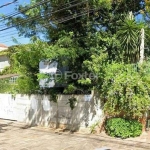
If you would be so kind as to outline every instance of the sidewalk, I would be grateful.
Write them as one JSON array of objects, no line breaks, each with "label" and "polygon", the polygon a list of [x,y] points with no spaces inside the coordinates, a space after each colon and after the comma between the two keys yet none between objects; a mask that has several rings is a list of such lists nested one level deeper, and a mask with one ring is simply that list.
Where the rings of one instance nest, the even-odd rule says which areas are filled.
[{"label": "sidewalk", "polygon": [[48,128],[34,127],[29,127],[24,124],[16,122],[4,120],[0,120],[0,150],[95,150],[99,148],[106,147],[110,148],[110,150],[150,150],[150,132],[145,133],[141,136],[136,138],[132,138],[124,140],[109,137],[104,133],[99,134],[101,135],[90,135],[78,133],[71,134],[68,132],[59,133],[55,133],[54,130]]}]

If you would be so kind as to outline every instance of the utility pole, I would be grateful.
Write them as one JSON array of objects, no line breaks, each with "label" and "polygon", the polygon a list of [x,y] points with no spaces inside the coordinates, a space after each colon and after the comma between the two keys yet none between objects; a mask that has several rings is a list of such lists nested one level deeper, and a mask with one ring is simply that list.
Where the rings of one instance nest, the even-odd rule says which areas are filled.
[{"label": "utility pole", "polygon": [[142,64],[144,60],[144,44],[145,32],[143,27],[141,30],[141,38],[140,51],[140,61],[138,61]]},{"label": "utility pole", "polygon": [[[142,64],[144,60],[144,44],[145,36],[145,32],[144,28],[142,28],[140,34],[141,32],[140,37],[141,42],[140,45],[140,58],[139,62]],[[129,19],[132,20],[134,19],[134,17],[132,12],[133,11],[129,12]]]}]

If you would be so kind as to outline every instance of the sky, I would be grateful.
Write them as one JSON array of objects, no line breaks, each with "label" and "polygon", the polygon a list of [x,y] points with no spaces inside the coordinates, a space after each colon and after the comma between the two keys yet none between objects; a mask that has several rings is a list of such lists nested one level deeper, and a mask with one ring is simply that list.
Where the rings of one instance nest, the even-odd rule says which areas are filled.
[{"label": "sky", "polygon": [[[26,44],[30,42],[31,41],[27,38],[19,37],[17,33],[17,30],[14,28],[12,28],[4,31],[0,31],[0,43],[5,44],[3,45],[9,46],[16,45],[15,41],[14,43],[13,41],[14,37],[18,42],[18,43],[22,44]],[[18,3],[15,3],[1,8],[0,9],[0,14],[4,14],[7,15],[15,12],[15,8],[17,4]],[[0,0],[0,6],[4,5],[5,4],[14,1],[12,0]],[[31,1],[29,0],[18,0],[19,5],[20,4],[27,4]],[[4,22],[3,24],[1,18],[0,21],[0,30],[1,30],[7,27],[8,26],[4,26]]]}]

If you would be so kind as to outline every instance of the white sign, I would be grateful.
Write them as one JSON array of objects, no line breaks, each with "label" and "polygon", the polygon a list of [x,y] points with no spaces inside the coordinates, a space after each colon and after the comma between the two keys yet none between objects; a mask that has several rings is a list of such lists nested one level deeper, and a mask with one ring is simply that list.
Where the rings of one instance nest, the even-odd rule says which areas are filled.
[{"label": "white sign", "polygon": [[51,73],[49,74],[53,73],[56,73],[58,64],[58,62],[54,61],[53,62],[46,60],[42,60],[44,61],[40,61],[39,65],[39,69],[40,73]]},{"label": "white sign", "polygon": [[92,98],[92,95],[84,95],[84,99],[86,102],[90,102]]},{"label": "white sign", "polygon": [[56,72],[57,74],[57,69],[58,63],[57,61],[53,61],[43,60],[44,61],[40,61],[39,66],[39,71],[40,73],[49,74],[50,76],[50,78],[43,79],[42,78],[39,82],[40,87],[44,87],[42,88],[47,87],[54,87],[55,85],[55,79],[54,81],[55,77],[54,79]]}]

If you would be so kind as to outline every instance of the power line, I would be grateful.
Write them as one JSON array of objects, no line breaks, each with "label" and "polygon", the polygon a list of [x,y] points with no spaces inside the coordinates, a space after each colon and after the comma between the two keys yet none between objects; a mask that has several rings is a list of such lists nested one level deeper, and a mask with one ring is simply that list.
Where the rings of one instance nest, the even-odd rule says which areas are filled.
[{"label": "power line", "polygon": [[[50,0],[46,0],[46,1],[36,3],[36,4],[30,7],[22,9],[22,10],[19,11],[21,12],[15,12],[10,15],[6,16],[5,20],[6,19],[10,19],[8,18],[13,17],[20,14],[20,13],[24,13],[26,11],[36,7],[37,6],[41,6],[39,5],[44,4],[50,2]],[[3,20],[2,18],[1,20]]]},{"label": "power line", "polygon": [[[21,10],[19,11],[21,12],[13,12],[9,15],[5,16],[7,17],[3,19],[0,19],[0,20],[9,19],[11,17],[13,17],[22,13],[24,13],[24,12],[36,7],[46,3],[51,2],[51,0],[46,0],[48,1],[39,2],[35,4],[34,5],[27,8],[25,8]],[[67,4],[61,5],[63,6],[67,6],[65,5],[71,4],[79,0],[74,0],[74,1],[66,3]]]},{"label": "power line", "polygon": [[[10,40],[2,41],[0,40],[2,43],[6,43],[11,42],[14,40],[12,39]],[[19,37],[21,38],[17,38],[16,40],[21,39],[26,39],[23,37]]]},{"label": "power line", "polygon": [[[97,10],[93,9],[90,9],[90,10],[82,12],[83,13],[78,13],[78,15],[74,16],[75,15],[71,15],[67,17],[66,16],[63,20],[61,19],[55,20],[56,23],[57,21],[58,25],[60,23],[64,23],[65,22],[79,17],[82,16],[86,15],[88,13],[92,13],[92,12]],[[47,25],[43,25],[44,27],[48,27],[50,25],[45,24]],[[24,38],[23,36],[22,38]],[[5,42],[5,41],[4,40],[4,42]]]},{"label": "power line", "polygon": [[15,0],[13,1],[0,6],[0,8],[2,8],[14,3],[15,3],[19,0]]},{"label": "power line", "polygon": [[[74,19],[81,16],[88,14],[86,13],[90,13],[97,10],[95,9],[90,9],[90,10],[82,12],[83,13],[79,13],[76,15],[71,15],[66,17],[62,19],[53,20],[58,23],[62,23],[68,21],[72,19]],[[10,40],[6,40],[8,41],[4,41],[4,44],[6,42],[10,42]],[[48,24],[47,26],[47,24],[43,26],[47,27],[50,25]],[[18,38],[18,39],[22,39],[25,37],[20,37],[22,38]],[[64,8],[63,7],[63,9],[64,9]],[[12,39],[11,38],[11,40],[12,40]]]},{"label": "power line", "polygon": [[[19,32],[15,29],[13,30],[11,30],[7,32],[3,31],[5,32],[1,31],[0,35],[11,34],[9,33]],[[15,27],[14,26],[14,28],[15,28]],[[9,30],[9,29],[8,28],[8,30]]]},{"label": "power line", "polygon": [[[2,38],[8,36],[15,35],[19,33],[16,31],[12,31],[14,32],[8,32],[6,35],[5,32],[2,36],[2,34],[0,34],[0,38]],[[10,35],[10,33],[11,33],[11,34]]]},{"label": "power line", "polygon": [[54,21],[59,24],[60,24],[70,20],[75,19],[82,16],[86,15],[93,12],[94,11],[96,11],[96,9],[90,9],[90,10],[82,12],[83,13],[79,13],[76,15],[71,15],[63,19],[60,19]]},{"label": "power line", "polygon": [[[84,3],[88,1],[86,0],[84,1],[83,1],[79,3],[77,3],[68,7],[67,7],[54,11],[51,12],[51,15],[60,11],[62,11],[66,9],[74,7]],[[39,19],[40,17],[44,17],[45,16],[40,16],[39,15],[32,17],[28,18],[26,21],[28,21],[28,20],[31,21],[29,19],[35,19],[35,18],[36,17],[36,19]],[[64,5],[62,6],[67,6],[65,5],[70,4],[77,1],[78,0],[75,0],[69,3],[67,3]],[[0,25],[1,29],[2,27],[5,28],[7,28],[5,26],[7,25]],[[20,21],[20,23],[24,23],[25,21],[24,19],[23,21]],[[46,16],[49,15],[50,15],[48,12]],[[9,28],[8,26],[7,29]],[[14,27],[15,27],[15,26],[14,25]]]},{"label": "power line", "polygon": [[[2,35],[0,34],[0,38],[3,38],[3,40],[6,40],[4,38],[7,38],[8,39],[10,37],[11,38],[11,36],[17,35],[17,36],[24,36],[24,35],[19,35],[17,31],[14,32],[14,31],[9,33],[8,31],[8,34]],[[36,32],[39,32],[39,30],[35,30]],[[10,34],[10,33],[12,33]],[[8,38],[7,37],[8,37]]]},{"label": "power line", "polygon": [[[57,23],[62,23],[75,18],[73,17],[75,16],[70,15],[72,16],[66,17],[67,18],[63,21],[61,20],[59,21],[58,19]],[[77,17],[79,17],[87,14],[87,12],[83,13],[81,13],[76,16]],[[8,40],[8,38],[6,41],[2,41],[3,43],[8,42],[9,42],[13,39]],[[23,39],[25,37],[20,37],[22,38],[17,38],[19,39]],[[44,27],[47,27],[47,25],[44,25]]]},{"label": "power line", "polygon": [[[82,12],[83,13],[78,13],[78,15],[74,16],[75,15],[71,15],[67,17],[66,17],[63,19],[54,20],[56,21],[54,22],[61,23],[68,21],[72,19],[74,19],[81,16],[86,15],[88,13],[93,13],[91,12],[96,11],[96,9],[90,9],[90,10]],[[50,25],[43,25],[44,27],[48,27]],[[8,43],[10,40],[7,40]],[[2,41],[5,42],[7,41]],[[24,38],[23,36],[22,38]],[[97,10],[98,10],[98,9],[97,8]]]},{"label": "power line", "polygon": [[[17,11],[9,13],[10,14],[6,14],[6,16],[10,16],[15,13],[22,13],[23,10],[23,12],[26,11],[27,8],[23,8],[25,9],[21,10],[21,12],[17,12]],[[79,0],[76,0],[69,2],[63,5],[64,6],[70,4],[71,4],[78,1]],[[33,5],[32,7],[35,6],[35,5],[41,3],[39,2]],[[31,7],[31,6],[28,8],[33,9]],[[53,6],[54,9],[56,6]],[[50,2],[49,0],[48,2]],[[46,1],[45,0],[45,2],[46,2]],[[41,5],[42,4],[40,4],[40,5]]]},{"label": "power line", "polygon": [[[79,39],[87,37],[88,36],[81,36],[77,37],[72,38],[74,39]],[[7,40],[2,43],[7,43],[11,41],[12,40],[13,40],[12,38],[11,40]],[[17,38],[17,40],[20,39],[24,39],[24,37],[19,37],[21,38]],[[15,39],[16,39],[16,38],[15,37]],[[0,39],[0,41],[1,41],[1,40]]]},{"label": "power line", "polygon": [[[72,19],[76,19],[73,17],[71,18],[67,18],[66,20],[58,22],[56,23],[62,23]],[[85,13],[80,14],[76,16],[76,18],[87,14],[87,10]],[[2,41],[4,42],[2,43],[7,43],[13,40],[12,38],[11,40]],[[88,13],[92,13],[93,11],[97,11],[93,9],[92,9],[88,11]],[[17,38],[17,40],[20,39],[25,39],[25,37],[19,37],[21,38]],[[82,38],[87,36],[83,36],[81,37],[77,37],[74,39],[78,38]],[[45,26],[46,28],[46,25]]]},{"label": "power line", "polygon": [[[88,1],[87,0],[86,1],[82,1],[82,2],[72,5],[68,7],[67,7],[54,11],[50,13],[53,14],[62,11],[69,8],[71,8],[77,6]],[[45,16],[39,16],[38,14],[37,16],[31,17],[26,20],[21,21],[19,23],[26,23],[30,21],[34,21],[35,19],[38,19],[42,17],[45,17],[45,16],[51,15],[49,13],[46,15]],[[2,29],[0,31],[3,31],[17,26],[16,25],[12,26]],[[18,24],[19,26],[20,24]],[[34,19],[34,20],[33,19]]]},{"label": "power line", "polygon": [[[6,20],[11,18],[15,16],[25,12],[36,7],[42,5],[40,4],[44,4],[50,2],[50,0],[46,0],[46,1],[36,3],[36,4],[30,7],[22,9],[20,12],[15,12],[9,15],[2,19],[0,19],[0,21],[6,21]],[[5,25],[0,25],[0,27],[7,26]]]}]

